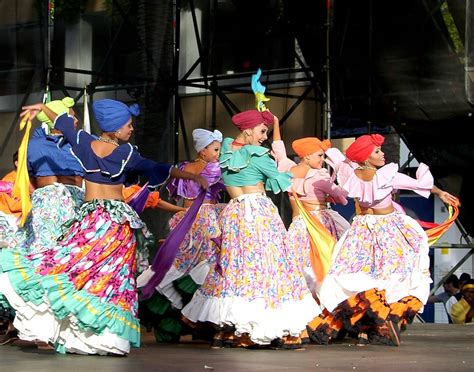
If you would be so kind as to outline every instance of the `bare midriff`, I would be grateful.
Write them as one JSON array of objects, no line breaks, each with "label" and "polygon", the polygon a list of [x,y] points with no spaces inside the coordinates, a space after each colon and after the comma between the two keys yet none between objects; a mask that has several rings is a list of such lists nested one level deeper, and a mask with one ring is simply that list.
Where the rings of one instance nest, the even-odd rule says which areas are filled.
[{"label": "bare midriff", "polygon": [[88,181],[87,181],[85,182],[86,186],[85,201],[90,201],[96,199],[103,199],[118,200],[123,201],[123,184],[113,185],[100,184]]},{"label": "bare midriff", "polygon": [[42,176],[40,177],[36,177],[33,181],[35,188],[40,188],[51,185],[55,183],[59,183],[67,185],[72,185],[82,187],[82,177],[78,176]]},{"label": "bare midriff", "polygon": [[263,183],[260,183],[256,185],[244,186],[226,186],[226,189],[229,195],[232,199],[241,196],[245,194],[264,193],[265,193],[264,187]]},{"label": "bare midriff", "polygon": [[361,214],[366,215],[364,214],[380,215],[384,215],[389,214],[394,212],[394,210],[393,206],[387,206],[389,207],[381,208],[361,208]]},{"label": "bare midriff", "polygon": [[[304,201],[300,199],[300,201],[306,210],[310,211],[327,209],[327,203],[323,201],[317,199],[309,200],[304,200]],[[290,197],[290,202],[292,209],[292,218],[294,218],[300,214],[297,204],[293,197]]]}]

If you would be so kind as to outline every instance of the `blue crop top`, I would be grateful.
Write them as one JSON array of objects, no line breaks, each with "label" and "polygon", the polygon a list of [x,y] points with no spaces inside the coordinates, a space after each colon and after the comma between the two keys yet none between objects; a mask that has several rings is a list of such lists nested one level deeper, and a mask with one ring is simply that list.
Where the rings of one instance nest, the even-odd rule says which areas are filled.
[{"label": "blue crop top", "polygon": [[33,177],[56,176],[83,176],[84,172],[80,164],[77,160],[71,153],[71,145],[67,143],[62,135],[47,135],[42,128],[37,128],[28,143],[27,156],[27,165],[29,174]]},{"label": "blue crop top", "polygon": [[104,157],[100,157],[93,152],[91,145],[97,138],[82,130],[76,131],[73,124],[73,118],[65,113],[58,116],[55,121],[55,128],[62,132],[65,138],[72,146],[71,152],[78,160],[85,172],[84,178],[89,181],[101,184],[107,184],[111,185],[124,184],[128,174],[138,174],[143,175],[148,178],[150,188],[157,187],[167,180],[172,166],[165,163],[159,163],[142,157],[139,153],[136,147],[128,143],[120,145],[110,154]]},{"label": "blue crop top", "polygon": [[255,185],[261,182],[265,184],[265,189],[271,191],[276,194],[281,191],[286,191],[291,185],[291,180],[292,174],[288,172],[278,172],[275,161],[270,157],[268,149],[260,146],[246,145],[237,150],[232,150],[233,138],[225,138],[222,144],[221,154],[219,160],[221,168],[223,181],[226,186],[250,186]]}]

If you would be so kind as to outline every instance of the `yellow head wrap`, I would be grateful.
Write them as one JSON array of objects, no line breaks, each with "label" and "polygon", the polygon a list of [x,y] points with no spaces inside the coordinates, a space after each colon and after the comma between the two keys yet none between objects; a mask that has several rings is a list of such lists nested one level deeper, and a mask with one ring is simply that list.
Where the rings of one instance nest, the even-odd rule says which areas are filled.
[{"label": "yellow head wrap", "polygon": [[[45,104],[50,109],[55,113],[59,115],[65,112],[69,112],[69,109],[74,106],[74,99],[70,97],[66,97],[61,100],[55,100]],[[36,117],[41,122],[47,124],[50,129],[54,128],[53,127],[53,123],[42,110]]]}]

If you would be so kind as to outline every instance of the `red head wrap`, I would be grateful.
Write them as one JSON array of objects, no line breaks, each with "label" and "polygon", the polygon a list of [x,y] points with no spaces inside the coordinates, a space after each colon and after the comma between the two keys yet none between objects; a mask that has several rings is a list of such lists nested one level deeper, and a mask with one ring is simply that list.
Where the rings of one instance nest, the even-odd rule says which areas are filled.
[{"label": "red head wrap", "polygon": [[375,147],[381,146],[384,142],[384,136],[377,134],[373,134],[371,135],[364,135],[359,137],[347,148],[346,153],[347,158],[352,161],[362,163],[366,161],[369,157]]},{"label": "red head wrap", "polygon": [[307,137],[305,138],[298,139],[292,142],[292,147],[296,154],[301,158],[313,154],[318,151],[321,150],[325,151],[331,147],[331,144],[329,140],[320,141],[317,137]]},{"label": "red head wrap", "polygon": [[272,125],[274,117],[272,113],[268,111],[259,112],[258,110],[254,109],[252,110],[248,110],[237,114],[232,117],[232,121],[237,128],[241,131],[246,129],[250,129],[260,124],[264,124],[268,126]]}]

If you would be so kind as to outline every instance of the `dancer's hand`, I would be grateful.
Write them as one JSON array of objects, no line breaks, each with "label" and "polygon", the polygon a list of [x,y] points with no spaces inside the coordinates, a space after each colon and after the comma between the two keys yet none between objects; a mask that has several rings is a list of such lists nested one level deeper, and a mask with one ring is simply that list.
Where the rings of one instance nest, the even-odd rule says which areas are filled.
[{"label": "dancer's hand", "polygon": [[459,199],[447,192],[435,186],[431,189],[431,192],[437,195],[443,202],[447,204],[456,206],[460,206],[460,204]]},{"label": "dancer's hand", "polygon": [[30,116],[30,120],[34,119],[37,115],[37,114],[43,110],[43,105],[42,103],[38,103],[36,104],[24,106],[22,108],[23,111],[20,113],[20,117],[22,118],[27,114],[31,115]]},{"label": "dancer's hand", "polygon": [[440,190],[440,193],[438,193],[438,197],[445,203],[451,205],[460,206],[460,203],[458,198],[445,191]]}]

